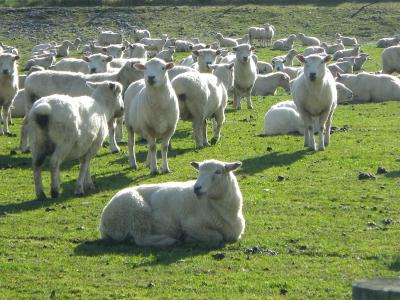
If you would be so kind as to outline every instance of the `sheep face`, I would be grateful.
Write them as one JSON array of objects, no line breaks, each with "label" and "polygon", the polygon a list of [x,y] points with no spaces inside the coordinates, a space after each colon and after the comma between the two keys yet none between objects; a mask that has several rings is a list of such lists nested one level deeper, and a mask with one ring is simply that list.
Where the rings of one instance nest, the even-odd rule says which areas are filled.
[{"label": "sheep face", "polygon": [[102,52],[111,56],[114,58],[121,58],[124,50],[125,50],[125,46],[110,46],[102,48]]},{"label": "sheep face", "polygon": [[196,56],[197,56],[197,60],[199,67],[200,72],[211,72],[211,70],[208,65],[214,64],[217,55],[220,55],[220,50],[209,49],[207,48],[208,49],[195,50],[191,52]]},{"label": "sheep face", "polygon": [[105,81],[103,82],[87,82],[86,85],[93,90],[92,97],[98,101],[100,101],[96,99],[101,99],[104,101],[108,111],[110,112],[112,117],[122,117],[124,108],[124,103],[122,97],[122,92],[123,88],[121,84],[117,82],[109,81]]},{"label": "sheep face", "polygon": [[166,75],[169,69],[173,68],[174,64],[172,63],[165,63],[162,59],[154,58],[143,64],[138,63],[134,65],[136,69],[144,71],[144,78],[146,86],[157,87],[165,85],[165,83],[168,77]]},{"label": "sheep face", "polygon": [[107,67],[109,62],[111,62],[113,58],[109,56],[102,54],[94,54],[92,55],[83,57],[83,60],[87,62],[89,71],[91,74],[96,73],[102,73],[107,72]]},{"label": "sheep face", "polygon": [[16,62],[19,58],[19,57],[20,56],[16,55],[6,53],[0,55],[0,75],[3,76],[13,76],[17,69]]},{"label": "sheep face", "polygon": [[280,71],[282,72],[284,68],[284,64],[286,61],[287,60],[275,59],[272,62],[272,63],[274,70],[274,71],[278,72]]},{"label": "sheep face", "polygon": [[220,198],[222,194],[227,192],[226,188],[229,184],[231,179],[230,176],[230,172],[235,170],[241,166],[241,162],[228,163],[215,160],[209,160],[201,163],[197,162],[192,162],[191,165],[198,170],[199,170],[199,174],[194,186],[194,192],[198,198],[204,196],[210,199],[216,199]]},{"label": "sheep face", "polygon": [[285,74],[282,74],[280,80],[280,86],[282,86],[289,95],[291,93],[290,84],[290,79],[289,75]]},{"label": "sheep face", "polygon": [[252,55],[252,52],[255,48],[248,44],[243,44],[238,46],[233,48],[233,49],[236,53],[236,57],[237,61],[244,63],[247,63],[250,59]]},{"label": "sheep face", "polygon": [[304,71],[305,77],[311,81],[319,81],[325,76],[326,70],[326,63],[331,60],[331,56],[327,55],[329,56],[311,55],[305,57],[302,55],[298,55],[297,57],[304,65]]}]

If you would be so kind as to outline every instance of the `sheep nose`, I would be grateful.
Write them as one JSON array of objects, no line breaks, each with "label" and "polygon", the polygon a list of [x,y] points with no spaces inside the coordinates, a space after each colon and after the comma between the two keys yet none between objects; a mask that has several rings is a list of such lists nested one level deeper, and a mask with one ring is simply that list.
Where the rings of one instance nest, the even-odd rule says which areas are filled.
[{"label": "sheep nose", "polygon": [[4,68],[3,73],[5,75],[9,74],[9,72],[6,68],[5,70]]},{"label": "sheep nose", "polygon": [[155,76],[148,76],[148,81],[150,85],[154,84],[155,80]]},{"label": "sheep nose", "polygon": [[243,61],[246,62],[247,62],[248,58],[249,57],[243,57]]},{"label": "sheep nose", "polygon": [[312,80],[312,81],[316,79],[316,73],[310,73],[309,76],[310,80]]},{"label": "sheep nose", "polygon": [[194,193],[197,195],[201,195],[201,192],[200,191],[202,187],[200,186],[194,186]]},{"label": "sheep nose", "polygon": [[91,72],[92,74],[96,72],[96,68],[91,68],[90,70],[90,74]]}]

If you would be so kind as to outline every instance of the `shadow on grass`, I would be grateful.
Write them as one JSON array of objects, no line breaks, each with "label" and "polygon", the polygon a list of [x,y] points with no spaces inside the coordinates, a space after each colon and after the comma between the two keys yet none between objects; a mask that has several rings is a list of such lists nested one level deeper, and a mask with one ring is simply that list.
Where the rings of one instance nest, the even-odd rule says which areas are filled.
[{"label": "shadow on grass", "polygon": [[395,178],[400,177],[400,171],[391,171],[387,173],[386,172],[385,177],[391,178]]},{"label": "shadow on grass", "polygon": [[301,150],[291,153],[286,153],[274,152],[266,154],[262,156],[255,157],[243,160],[242,163],[242,167],[237,173],[255,174],[264,170],[265,169],[275,166],[282,166],[289,165],[301,159],[308,153],[310,153],[310,151],[306,149]]},{"label": "shadow on grass", "polygon": [[400,270],[400,256],[398,256],[393,262],[389,264],[388,268],[390,269],[388,270],[399,272]]},{"label": "shadow on grass", "polygon": [[32,164],[32,160],[31,157],[23,157],[11,155],[0,155],[0,169],[13,168],[31,168]]}]

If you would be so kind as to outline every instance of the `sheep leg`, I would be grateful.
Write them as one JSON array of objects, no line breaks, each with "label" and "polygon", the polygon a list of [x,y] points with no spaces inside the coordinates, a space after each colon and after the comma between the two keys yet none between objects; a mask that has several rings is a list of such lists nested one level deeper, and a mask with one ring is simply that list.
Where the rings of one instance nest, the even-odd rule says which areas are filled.
[{"label": "sheep leg", "polygon": [[36,196],[38,200],[43,200],[47,199],[47,198],[43,190],[42,178],[41,174],[42,168],[42,166],[35,166],[33,167],[34,171],[34,182],[35,186]]},{"label": "sheep leg", "polygon": [[9,120],[8,124],[10,125],[14,125],[12,121],[12,117],[11,110],[10,108],[9,111],[8,116]]},{"label": "sheep leg", "polygon": [[241,103],[241,96],[239,96],[237,91],[238,90],[234,89],[233,105],[237,110],[241,110],[242,106]]},{"label": "sheep leg", "polygon": [[196,241],[200,241],[208,244],[217,245],[222,243],[224,239],[223,238],[222,234],[215,230],[205,227],[204,224],[198,224],[198,222],[190,222],[190,224],[186,224],[184,231],[187,233],[188,239],[186,240],[190,241],[192,240]]},{"label": "sheep leg", "polygon": [[207,130],[207,120],[204,120],[202,124],[202,132],[203,142],[203,146],[205,147],[211,145],[208,143]]},{"label": "sheep leg", "polygon": [[9,116],[10,105],[4,105],[2,110],[2,114],[3,128],[4,128],[3,133],[5,135],[9,135],[8,127],[9,123],[8,124],[9,120],[8,118]]},{"label": "sheep leg", "polygon": [[162,164],[162,172],[165,173],[170,173],[170,169],[169,169],[167,157],[168,151],[168,147],[170,139],[170,137],[163,139],[161,143]]},{"label": "sheep leg", "polygon": [[330,141],[330,133],[332,121],[333,115],[334,110],[332,109],[326,122],[325,129],[325,138],[324,143],[326,148],[329,145]]},{"label": "sheep leg", "polygon": [[20,149],[22,153],[26,153],[29,152],[28,141],[28,120],[27,115],[25,115],[21,128],[20,147]]},{"label": "sheep leg", "polygon": [[110,150],[112,153],[116,153],[120,152],[120,149],[117,144],[115,138],[115,120],[113,117],[108,123],[109,134],[110,144]]},{"label": "sheep leg", "polygon": [[119,144],[122,141],[123,137],[123,118],[121,117],[116,119],[116,140]]},{"label": "sheep leg", "polygon": [[80,159],[80,167],[78,179],[76,183],[75,189],[74,192],[75,195],[82,196],[84,195],[84,184],[87,173],[89,168],[90,158],[91,157],[85,156]]},{"label": "sheep leg", "polygon": [[150,174],[153,175],[159,174],[158,168],[157,165],[157,156],[156,139],[153,137],[148,136],[146,138],[148,142],[149,151],[150,157]]},{"label": "sheep leg", "polygon": [[130,168],[135,169],[135,171],[138,167],[137,166],[135,152],[135,133],[129,128],[127,128],[128,134],[128,144],[129,158]]},{"label": "sheep leg", "polygon": [[313,121],[311,117],[307,114],[301,114],[301,116],[303,120],[305,125],[304,136],[304,146],[316,151],[316,148],[314,134]]},{"label": "sheep leg", "polygon": [[330,111],[328,110],[327,112],[323,112],[319,117],[319,128],[318,132],[319,138],[319,149],[320,151],[324,151],[325,149],[325,143],[326,129],[326,124],[330,116]]},{"label": "sheep leg", "polygon": [[93,182],[90,171],[90,167],[88,167],[85,178],[84,179],[84,188],[90,190],[94,190],[95,188],[94,182]]},{"label": "sheep leg", "polygon": [[253,107],[251,99],[251,91],[246,95],[247,107],[249,109],[253,109]]},{"label": "sheep leg", "polygon": [[202,133],[203,135],[202,128],[202,120],[196,120],[192,123],[193,129],[194,137],[197,149],[203,148],[203,140]]},{"label": "sheep leg", "polygon": [[145,235],[141,237],[140,238],[135,236],[135,243],[139,246],[147,247],[151,246],[156,247],[165,247],[170,246],[176,243],[178,241],[177,240],[168,236],[164,235],[156,235],[148,234],[150,235]]},{"label": "sheep leg", "polygon": [[211,141],[211,144],[215,144],[219,141],[220,137],[220,133],[221,131],[222,125],[225,119],[224,112],[222,109],[215,114],[214,131],[214,135]]},{"label": "sheep leg", "polygon": [[58,156],[56,151],[51,157],[50,162],[51,183],[51,197],[56,199],[59,195],[60,185],[60,172],[59,168],[62,161],[59,158],[59,154]]}]

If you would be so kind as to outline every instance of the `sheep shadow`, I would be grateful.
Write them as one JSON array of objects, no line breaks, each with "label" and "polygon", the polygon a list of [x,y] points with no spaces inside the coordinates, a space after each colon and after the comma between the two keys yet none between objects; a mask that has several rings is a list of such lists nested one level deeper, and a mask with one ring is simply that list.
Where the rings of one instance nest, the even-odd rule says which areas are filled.
[{"label": "sheep shadow", "polygon": [[393,262],[388,265],[388,268],[389,270],[399,272],[400,270],[400,256],[399,256],[395,258]]},{"label": "sheep shadow", "polygon": [[391,172],[387,172],[384,176],[390,178],[395,178],[400,177],[400,171],[389,171]]},{"label": "sheep shadow", "polygon": [[74,250],[74,255],[79,256],[87,256],[91,257],[109,255],[119,255],[144,257],[141,262],[134,263],[133,268],[154,266],[159,265],[168,265],[178,263],[183,263],[185,258],[188,258],[208,253],[214,250],[223,248],[226,245],[221,245],[221,247],[210,247],[200,244],[191,243],[187,244],[179,244],[169,247],[162,248],[140,247],[131,242],[113,243],[99,239],[100,240],[86,241],[81,242]]},{"label": "sheep shadow", "polygon": [[282,166],[289,165],[301,159],[311,151],[304,149],[291,153],[287,153],[273,152],[266,154],[262,156],[249,158],[242,161],[242,166],[237,173],[254,174],[262,171],[268,168],[275,166]]},{"label": "sheep shadow", "polygon": [[32,164],[32,160],[31,157],[26,157],[13,155],[9,154],[11,155],[0,155],[0,169],[4,169],[17,168],[26,169],[31,168]]}]

